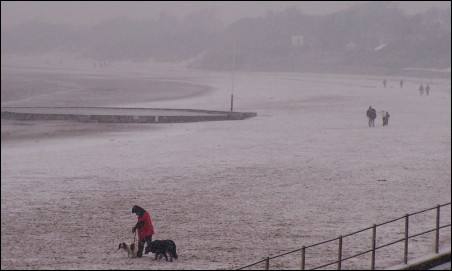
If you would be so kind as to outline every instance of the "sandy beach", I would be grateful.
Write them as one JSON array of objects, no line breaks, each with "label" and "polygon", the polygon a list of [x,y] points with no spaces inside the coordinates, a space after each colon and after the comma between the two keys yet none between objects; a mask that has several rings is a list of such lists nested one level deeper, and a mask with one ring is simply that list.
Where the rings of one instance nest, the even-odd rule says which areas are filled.
[{"label": "sandy beach", "polygon": [[53,70],[10,67],[4,67],[2,71],[1,90],[1,100],[2,106],[60,106],[75,107],[116,106],[126,103],[136,103],[142,101],[175,100],[205,94],[212,90],[208,86],[185,83],[159,78],[151,78],[129,73],[125,75],[117,72],[93,72],[88,74],[69,70]]},{"label": "sandy beach", "polygon": [[[139,74],[129,74],[124,76],[116,72],[95,71],[90,73],[67,70],[14,67],[2,67],[1,94],[2,106],[39,107],[120,107],[125,104],[131,104],[141,101],[175,100],[204,95],[213,90],[209,86],[178,82],[173,82],[167,79],[145,77]],[[147,125],[121,124],[97,124],[66,121],[18,121],[2,119],[1,138],[3,142],[14,140],[35,139],[53,137],[82,136],[88,134],[126,130],[132,130],[155,129],[155,127]]]},{"label": "sandy beach", "polygon": [[[52,121],[1,120],[1,269],[232,269],[281,253],[326,240],[404,215],[451,201],[451,79],[428,79],[432,90],[430,96],[420,96],[417,88],[426,78],[405,78],[405,86],[400,90],[398,77],[386,77],[389,87],[383,88],[382,77],[285,73],[256,73],[236,72],[234,93],[235,110],[257,112],[257,117],[240,121],[169,124],[105,124]],[[103,106],[229,110],[232,74],[189,70],[182,67],[93,71],[23,69],[2,67],[2,106]],[[137,220],[131,209],[136,203],[149,211],[156,231],[154,239],[173,239],[180,257],[175,262],[153,261],[153,255],[131,260],[124,251],[117,251],[119,243],[133,241],[131,230]],[[378,251],[376,268],[380,269],[401,263],[403,244]],[[410,241],[409,260],[433,252],[433,233]],[[403,224],[378,229],[378,242],[403,238]],[[299,254],[284,257],[271,263],[273,269],[297,269],[300,262]],[[311,250],[307,269],[328,258],[335,260],[335,250]],[[367,235],[344,241],[344,255],[369,244]],[[343,263],[343,269],[368,269],[369,254]],[[412,233],[435,223],[433,213],[413,219]],[[376,127],[368,127],[365,112],[370,105],[377,109]],[[450,227],[441,231],[441,248],[450,246]],[[450,204],[441,215],[441,225],[450,223]],[[381,126],[381,110],[390,112],[389,126]]]}]

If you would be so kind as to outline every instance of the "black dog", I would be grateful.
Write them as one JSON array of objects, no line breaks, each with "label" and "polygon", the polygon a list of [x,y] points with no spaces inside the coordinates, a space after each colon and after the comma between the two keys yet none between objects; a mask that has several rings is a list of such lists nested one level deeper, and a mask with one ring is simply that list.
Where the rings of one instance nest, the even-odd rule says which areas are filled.
[{"label": "black dog", "polygon": [[162,254],[165,258],[167,262],[168,260],[167,253],[169,253],[171,263],[173,258],[177,259],[178,257],[177,253],[176,252],[176,247],[175,243],[171,240],[156,240],[151,242],[149,246],[146,247],[145,254],[147,254],[150,252],[155,253],[155,259],[153,260],[157,260],[158,257],[162,259]]}]

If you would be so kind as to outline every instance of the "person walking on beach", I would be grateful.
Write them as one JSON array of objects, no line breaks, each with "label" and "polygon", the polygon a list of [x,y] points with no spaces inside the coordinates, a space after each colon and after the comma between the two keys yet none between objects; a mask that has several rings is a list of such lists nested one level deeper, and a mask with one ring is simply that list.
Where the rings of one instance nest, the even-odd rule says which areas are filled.
[{"label": "person walking on beach", "polygon": [[424,91],[424,88],[422,83],[419,88],[420,94],[420,96],[422,96]]},{"label": "person walking on beach", "polygon": [[383,117],[383,126],[388,126],[388,121],[390,116],[388,112],[387,110]]},{"label": "person walking on beach", "polygon": [[400,80],[400,88],[402,88],[404,83],[404,80]]},{"label": "person walking on beach", "polygon": [[374,121],[376,117],[376,110],[370,106],[369,107],[366,113],[367,116],[369,121],[368,122],[369,127],[374,127]]},{"label": "person walking on beach", "polygon": [[429,96],[429,93],[430,89],[429,84],[427,84],[425,89],[426,91],[426,95]]},{"label": "person walking on beach", "polygon": [[383,83],[384,88],[386,88],[387,80],[385,79],[384,78]]},{"label": "person walking on beach", "polygon": [[134,205],[131,212],[136,214],[138,220],[132,230],[133,234],[138,229],[138,246],[137,257],[142,257],[143,253],[144,246],[145,242],[147,245],[146,249],[147,251],[152,241],[152,236],[154,232],[153,226],[151,221],[150,214],[140,206]]}]

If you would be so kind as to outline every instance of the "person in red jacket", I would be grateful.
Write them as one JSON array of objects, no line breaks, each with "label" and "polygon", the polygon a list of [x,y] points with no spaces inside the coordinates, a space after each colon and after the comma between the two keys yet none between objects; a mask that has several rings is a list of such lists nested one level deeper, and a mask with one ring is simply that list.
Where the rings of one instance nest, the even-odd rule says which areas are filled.
[{"label": "person in red jacket", "polygon": [[135,213],[138,217],[137,216],[138,221],[132,230],[133,234],[138,228],[138,246],[137,257],[142,257],[143,253],[144,246],[145,242],[147,245],[146,250],[150,245],[152,241],[152,236],[154,232],[153,226],[151,221],[150,214],[140,206],[134,205],[132,209],[132,213]]}]

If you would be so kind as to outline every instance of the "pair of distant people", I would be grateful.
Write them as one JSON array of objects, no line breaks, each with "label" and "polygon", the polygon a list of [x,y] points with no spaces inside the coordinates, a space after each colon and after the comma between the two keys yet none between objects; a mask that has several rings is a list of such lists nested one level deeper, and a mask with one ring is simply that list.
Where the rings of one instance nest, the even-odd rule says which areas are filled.
[{"label": "pair of distant people", "polygon": [[[424,87],[422,83],[419,88],[420,94],[420,96],[422,96],[424,92]],[[425,88],[426,94],[428,96],[429,96],[430,88],[428,83]]]},{"label": "pair of distant people", "polygon": [[[370,106],[369,105],[368,111],[367,109],[366,116],[367,116],[369,121],[368,122],[369,127],[374,127],[375,123],[374,122],[377,116],[376,110]],[[383,122],[383,126],[387,126],[388,124],[389,118],[390,116],[387,110],[385,113],[384,110],[382,114]]]}]

